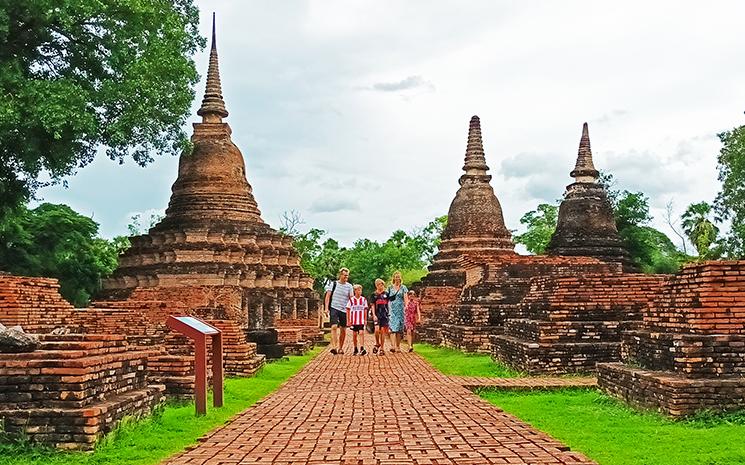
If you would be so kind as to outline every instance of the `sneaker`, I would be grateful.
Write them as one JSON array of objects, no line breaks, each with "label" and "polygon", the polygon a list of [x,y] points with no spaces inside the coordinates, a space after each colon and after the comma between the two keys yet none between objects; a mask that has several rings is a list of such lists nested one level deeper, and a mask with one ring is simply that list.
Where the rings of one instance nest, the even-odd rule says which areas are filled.
[{"label": "sneaker", "polygon": [[375,345],[373,349],[373,354],[377,354],[379,349],[378,345]]},{"label": "sneaker", "polygon": [[356,355],[354,356],[358,355],[359,352],[357,347],[355,347],[354,350],[353,355]]},{"label": "sneaker", "polygon": [[363,347],[360,352],[361,357],[362,356],[367,355],[367,352],[365,348]]},{"label": "sneaker", "polygon": [[333,348],[330,350],[331,354],[336,355],[337,355],[337,350]]}]

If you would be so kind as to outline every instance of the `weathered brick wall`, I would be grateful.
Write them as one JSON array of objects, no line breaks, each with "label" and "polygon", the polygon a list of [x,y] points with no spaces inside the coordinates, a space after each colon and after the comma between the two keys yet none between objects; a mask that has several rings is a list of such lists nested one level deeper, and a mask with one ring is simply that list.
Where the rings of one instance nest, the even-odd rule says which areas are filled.
[{"label": "weathered brick wall", "polygon": [[60,326],[68,326],[76,320],[76,311],[59,293],[59,285],[57,279],[6,275],[0,275],[0,322],[7,326],[21,325],[25,331],[32,333],[47,333]]},{"label": "weathered brick wall", "polygon": [[[464,288],[436,286],[426,287],[426,278],[422,301],[425,323],[422,333],[425,341],[436,344],[440,343],[470,351],[469,347],[476,347],[480,351],[490,353],[491,335],[500,333],[507,319],[519,317],[521,310],[519,304],[530,289],[531,278],[538,276],[580,275],[590,273],[620,273],[621,265],[605,263],[593,258],[578,257],[523,256],[512,254],[483,254],[480,262],[472,256],[462,257],[456,262],[463,275]],[[447,331],[443,330],[444,325],[450,325]],[[463,326],[458,331],[452,326]]]},{"label": "weathered brick wall", "polygon": [[651,331],[668,332],[681,332],[693,334],[742,334],[745,330],[745,272],[742,261],[720,261],[686,266],[671,282],[669,290],[665,292],[645,316],[645,324]]},{"label": "weathered brick wall", "polygon": [[441,345],[462,350],[467,352],[482,353],[490,353],[490,335],[501,333],[502,327],[493,327],[487,326],[475,327],[459,325],[445,324],[440,328]]},{"label": "weathered brick wall", "polygon": [[532,374],[586,372],[594,371],[596,362],[616,361],[620,359],[621,333],[635,326],[668,278],[662,276],[626,274],[588,274],[573,276],[548,276],[536,277],[531,281],[530,290],[518,306],[517,318],[508,318],[504,326],[504,335],[495,337],[491,340],[493,357],[518,369]]},{"label": "weathered brick wall", "polygon": [[97,439],[114,428],[123,417],[146,414],[163,399],[164,386],[152,384],[147,373],[148,358],[152,355],[149,351],[131,349],[123,336],[105,335],[69,335],[61,336],[43,335],[41,350],[19,354],[0,354],[0,418],[10,434],[24,434],[32,440],[61,448],[89,449]]},{"label": "weathered brick wall", "polygon": [[745,261],[722,261],[688,265],[668,283],[643,315],[643,321],[639,327],[624,334],[621,354],[624,364],[605,364],[599,373],[599,385],[604,391],[633,403],[657,409],[672,415],[686,415],[705,408],[724,410],[745,406]]}]

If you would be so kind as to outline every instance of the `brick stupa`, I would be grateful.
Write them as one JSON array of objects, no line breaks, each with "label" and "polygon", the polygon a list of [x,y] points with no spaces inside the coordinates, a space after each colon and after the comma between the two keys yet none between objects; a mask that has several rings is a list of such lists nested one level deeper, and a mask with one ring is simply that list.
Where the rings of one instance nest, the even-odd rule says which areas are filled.
[{"label": "brick stupa", "polygon": [[459,263],[463,257],[481,262],[480,257],[499,255],[515,255],[514,246],[510,231],[506,228],[500,203],[491,185],[482,142],[479,116],[473,116],[470,122],[463,174],[459,180],[460,187],[451,203],[448,213],[448,222],[441,236],[442,240],[438,252],[429,268],[429,273],[423,281],[424,286],[441,285],[454,285],[460,287],[464,285],[463,267]]},{"label": "brick stupa", "polygon": [[594,257],[607,262],[621,263],[626,271],[634,271],[629,255],[618,233],[611,205],[603,185],[598,182],[599,172],[594,168],[587,123],[584,122],[575,169],[569,174],[576,181],[568,186],[559,210],[557,227],[546,250],[549,255]]},{"label": "brick stupa", "polygon": [[[228,116],[222,94],[214,28],[214,23],[205,95],[197,113],[203,120],[193,125],[192,149],[180,156],[178,176],[172,187],[172,195],[164,218],[146,234],[130,238],[132,246],[120,258],[119,267],[111,278],[103,281],[103,298],[107,300],[121,299],[183,301],[188,308],[220,307],[220,314],[216,318],[228,318],[237,322],[246,330],[261,330],[278,326],[317,326],[318,299],[312,288],[313,279],[302,271],[290,237],[279,233],[264,222],[247,178],[243,155],[231,139],[231,127],[222,120]],[[265,333],[258,335],[260,344],[274,344],[277,338]]]}]

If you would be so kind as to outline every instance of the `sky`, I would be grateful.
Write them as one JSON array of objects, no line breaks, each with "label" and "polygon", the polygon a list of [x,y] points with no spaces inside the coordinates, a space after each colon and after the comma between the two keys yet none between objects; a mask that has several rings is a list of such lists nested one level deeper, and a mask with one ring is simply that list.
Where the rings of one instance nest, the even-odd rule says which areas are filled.
[{"label": "sky", "polygon": [[[248,177],[265,221],[278,228],[283,211],[297,210],[305,222],[301,230],[316,226],[347,246],[360,237],[384,241],[395,229],[411,230],[447,213],[461,174],[470,116],[479,115],[492,183],[509,229],[521,230],[520,217],[540,204],[561,198],[575,161],[583,121],[588,123],[596,168],[615,175],[617,187],[649,195],[653,224],[679,242],[665,223],[665,207],[671,200],[677,217],[692,202],[713,200],[718,190],[716,159],[720,146],[717,133],[745,123],[745,60],[740,53],[745,1],[654,1],[533,1],[529,2],[408,0],[236,1],[199,0],[202,35],[209,35],[212,10],[216,12],[221,78],[233,139],[244,155]],[[102,156],[67,180],[67,186],[48,187],[39,192],[44,201],[67,204],[96,220],[105,238],[125,233],[132,214],[164,211],[177,173],[177,157],[162,155],[144,169],[131,162],[120,165]],[[204,89],[208,52],[208,48],[194,56],[202,77],[186,132],[190,132]]]}]

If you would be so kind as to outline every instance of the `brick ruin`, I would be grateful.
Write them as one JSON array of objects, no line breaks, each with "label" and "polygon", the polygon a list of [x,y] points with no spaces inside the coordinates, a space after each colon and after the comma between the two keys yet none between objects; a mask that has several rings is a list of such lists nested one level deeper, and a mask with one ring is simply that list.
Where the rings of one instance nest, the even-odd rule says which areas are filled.
[{"label": "brick ruin", "polygon": [[511,317],[505,320],[503,334],[491,336],[492,355],[494,359],[502,361],[521,371],[532,374],[557,374],[593,372],[597,362],[619,361],[622,332],[635,328],[642,318],[642,314],[667,280],[666,276],[633,274],[585,274],[573,276],[543,276],[532,279],[529,290]]},{"label": "brick ruin", "polygon": [[[470,124],[464,172],[460,180],[461,186],[450,206],[447,226],[443,232],[440,250],[435,257],[427,275],[422,281],[422,310],[427,321],[422,330],[422,340],[475,352],[492,353],[492,337],[503,334],[507,319],[520,317],[520,303],[530,290],[532,277],[597,274],[622,274],[623,262],[603,248],[583,249],[583,253],[542,256],[522,256],[517,254],[509,232],[504,223],[501,207],[489,183],[478,117],[473,117]],[[587,191],[599,196],[599,200],[583,198],[580,203],[605,206],[608,202],[602,186],[586,178],[591,174],[592,161],[586,127],[580,145],[577,167],[572,172]],[[575,213],[574,208],[562,208],[559,221],[569,226],[555,235],[569,235],[573,227],[581,224],[582,216],[565,219]],[[605,241],[598,239],[598,243],[615,244],[618,235],[614,224],[612,230],[600,228],[583,228],[589,234],[608,236]],[[575,203],[575,194],[569,195],[562,205]]]},{"label": "brick ruin", "polygon": [[205,95],[198,113],[202,121],[194,124],[193,149],[180,157],[178,176],[172,187],[172,195],[164,218],[144,235],[130,238],[131,246],[120,258],[119,266],[112,277],[103,281],[102,306],[117,301],[153,301],[178,302],[191,309],[199,308],[206,318],[231,320],[245,333],[248,340],[259,343],[259,352],[273,358],[283,356],[283,346],[278,340],[282,331],[282,342],[293,351],[304,351],[309,342],[322,337],[319,327],[319,298],[312,288],[313,279],[302,270],[290,237],[279,233],[264,222],[247,178],[243,155],[231,139],[231,127],[222,120],[229,115],[222,96],[214,24]]},{"label": "brick ruin", "polygon": [[674,276],[638,274],[618,234],[609,201],[593,164],[587,125],[583,127],[576,165],[559,210],[558,224],[545,256],[520,256],[514,252],[510,235],[504,224],[501,207],[489,184],[478,118],[471,119],[465,165],[460,188],[450,208],[448,226],[443,233],[441,248],[422,283],[422,308],[425,321],[419,337],[427,342],[475,352],[491,353],[495,359],[531,374],[556,374],[598,371],[600,388],[631,403],[657,409],[673,416],[687,415],[701,409],[728,410],[745,406],[745,262],[714,262],[690,265]]},{"label": "brick ruin", "polygon": [[745,261],[722,261],[688,265],[665,286],[649,308],[644,311],[641,327],[624,332],[621,352],[622,362],[598,364],[598,384],[604,392],[636,405],[657,410],[675,417],[688,415],[700,410],[729,410],[745,408]]},{"label": "brick ruin", "polygon": [[146,234],[130,238],[132,246],[120,258],[120,265],[112,277],[103,281],[103,291],[88,308],[75,309],[60,296],[57,280],[0,275],[0,322],[7,326],[21,325],[26,332],[41,335],[41,349],[23,354],[0,354],[0,418],[5,429],[60,448],[90,449],[97,439],[114,427],[123,417],[147,414],[166,397],[191,397],[194,389],[193,346],[190,340],[165,327],[168,315],[193,315],[222,330],[225,375],[251,376],[264,364],[265,358],[305,352],[322,336],[319,326],[319,300],[312,288],[312,278],[302,271],[290,237],[280,234],[263,221],[246,177],[243,156],[231,139],[231,128],[221,120],[228,115],[222,98],[214,26],[205,95],[198,113],[203,121],[194,125],[193,150],[182,154],[166,216]]},{"label": "brick ruin", "polygon": [[147,373],[148,361],[151,354],[148,350],[129,347],[124,336],[108,335],[42,335],[40,350],[18,354],[0,354],[0,416],[5,432],[25,434],[30,440],[65,449],[87,449],[92,447],[96,440],[112,430],[122,418],[149,414],[164,398],[164,385],[153,384]]}]

